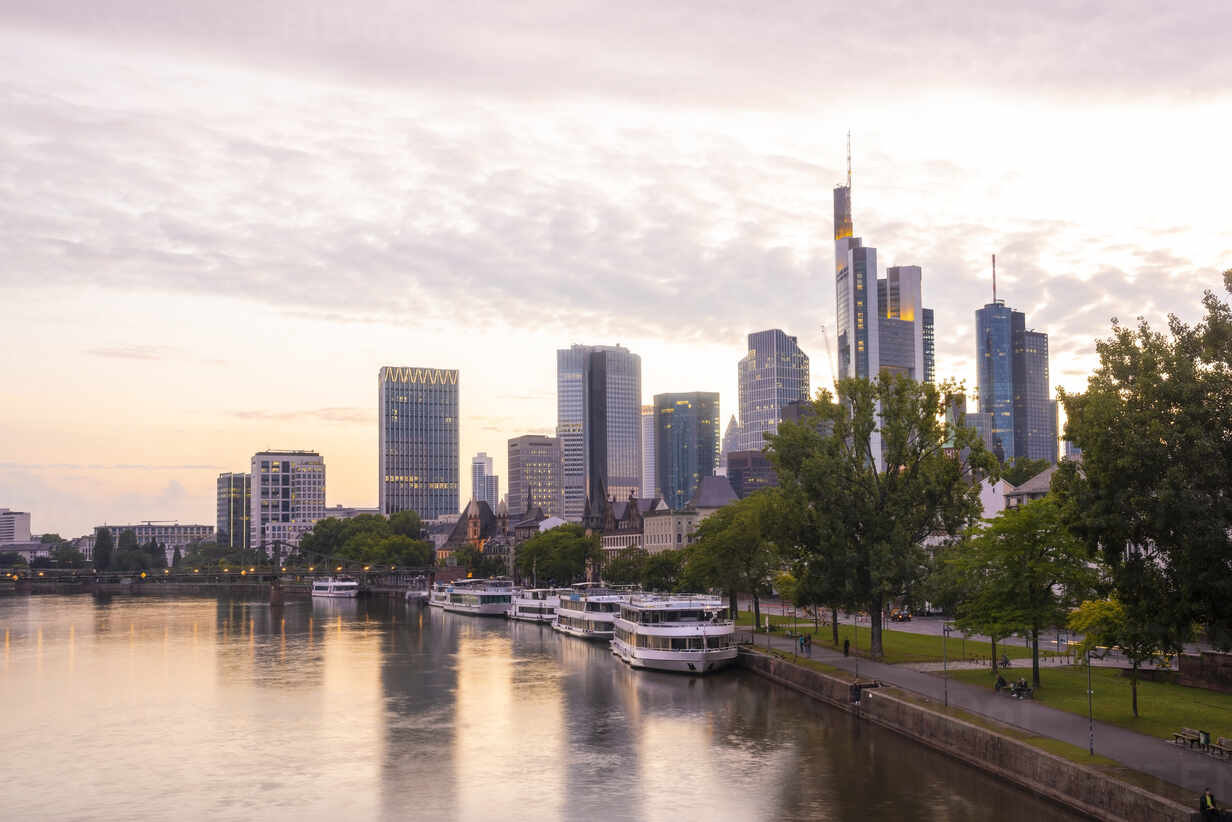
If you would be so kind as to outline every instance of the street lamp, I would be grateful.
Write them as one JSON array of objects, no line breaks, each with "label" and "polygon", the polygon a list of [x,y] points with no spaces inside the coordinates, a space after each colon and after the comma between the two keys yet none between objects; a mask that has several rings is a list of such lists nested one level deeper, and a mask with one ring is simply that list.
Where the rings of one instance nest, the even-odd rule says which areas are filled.
[{"label": "street lamp", "polygon": [[943,670],[944,706],[948,708],[948,654],[947,643],[948,637],[954,627],[943,623],[942,629],[943,631]]},{"label": "street lamp", "polygon": [[1091,651],[1089,647],[1087,651],[1088,683],[1088,699],[1089,721],[1089,755],[1094,756],[1094,733],[1093,710],[1093,693],[1091,675]]}]

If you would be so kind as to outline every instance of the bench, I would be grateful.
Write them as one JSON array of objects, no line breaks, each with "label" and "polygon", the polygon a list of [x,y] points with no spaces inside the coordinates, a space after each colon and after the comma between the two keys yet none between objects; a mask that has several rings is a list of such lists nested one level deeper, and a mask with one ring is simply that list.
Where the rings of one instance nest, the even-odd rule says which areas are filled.
[{"label": "bench", "polygon": [[1208,745],[1208,752],[1221,757],[1226,758],[1232,754],[1232,740],[1224,737],[1218,737],[1217,742]]},{"label": "bench", "polygon": [[1172,734],[1174,744],[1185,744],[1192,747],[1200,743],[1201,736],[1197,730],[1185,727],[1179,731]]}]

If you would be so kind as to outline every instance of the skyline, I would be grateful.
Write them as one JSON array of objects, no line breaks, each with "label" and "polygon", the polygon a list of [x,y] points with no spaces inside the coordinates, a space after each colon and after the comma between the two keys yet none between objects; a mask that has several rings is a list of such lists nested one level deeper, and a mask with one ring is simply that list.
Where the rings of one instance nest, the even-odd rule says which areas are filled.
[{"label": "skyline", "polygon": [[[668,10],[645,8],[645,23],[600,13],[570,40],[568,14],[548,23],[564,55],[527,57],[536,29],[498,8],[487,21],[437,10],[359,31],[352,20],[388,18],[313,6],[304,23],[276,3],[250,25],[269,46],[258,53],[221,7],[161,16],[141,0],[114,4],[104,14],[18,0],[0,11],[7,84],[0,91],[0,294],[9,308],[0,448],[0,506],[32,512],[32,530],[74,536],[100,523],[157,519],[212,523],[218,473],[245,470],[252,453],[269,448],[316,449],[328,465],[327,505],[377,505],[377,412],[370,385],[381,364],[408,363],[461,371],[460,472],[478,450],[494,455],[494,472],[507,478],[507,438],[555,431],[554,351],[574,345],[623,345],[643,359],[642,403],[661,392],[719,391],[721,408],[736,409],[736,371],[747,333],[781,327],[811,357],[813,391],[831,380],[834,305],[831,189],[845,178],[845,132],[853,131],[853,210],[858,234],[878,250],[879,266],[921,265],[925,303],[936,310],[937,380],[958,376],[974,391],[974,312],[991,298],[990,253],[998,254],[998,294],[1050,335],[1052,384],[1079,390],[1112,317],[1163,324],[1167,310],[1192,321],[1232,252],[1220,193],[1232,187],[1232,171],[1216,162],[1229,124],[1226,83],[1232,60],[1217,46],[1232,28],[1232,13],[1215,3],[1164,12],[1147,3],[1111,16],[1059,8],[984,12],[948,33],[917,9],[879,20],[875,6],[844,19],[799,9],[798,31],[727,8],[668,45]],[[865,47],[880,55],[835,89],[842,49]],[[920,38],[896,45],[894,33],[920,25]],[[643,51],[657,49],[667,68],[649,69]],[[731,47],[732,65],[717,65],[709,51]],[[840,47],[809,53],[818,38]]]}]

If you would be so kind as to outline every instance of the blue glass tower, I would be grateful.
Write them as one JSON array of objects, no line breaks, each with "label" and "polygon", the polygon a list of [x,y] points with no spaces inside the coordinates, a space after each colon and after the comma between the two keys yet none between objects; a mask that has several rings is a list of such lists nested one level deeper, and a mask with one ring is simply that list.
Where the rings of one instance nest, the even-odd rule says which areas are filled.
[{"label": "blue glass tower", "polygon": [[693,496],[702,478],[714,475],[719,456],[719,394],[710,392],[656,394],[654,398],[654,407],[657,486],[664,500],[673,511],[683,509]]}]

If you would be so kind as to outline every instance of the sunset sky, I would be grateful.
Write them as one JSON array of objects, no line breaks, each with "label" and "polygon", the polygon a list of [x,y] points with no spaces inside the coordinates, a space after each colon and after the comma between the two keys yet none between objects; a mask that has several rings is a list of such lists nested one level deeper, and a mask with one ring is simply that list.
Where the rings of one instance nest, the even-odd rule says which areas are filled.
[{"label": "sunset sky", "polygon": [[736,410],[736,366],[749,331],[781,326],[811,355],[814,388],[831,380],[822,327],[834,331],[831,188],[844,177],[846,131],[853,131],[855,230],[886,265],[922,265],[925,303],[936,309],[938,375],[974,381],[973,311],[991,298],[989,254],[998,253],[998,295],[1051,335],[1052,383],[1080,390],[1111,319],[1198,317],[1200,297],[1232,263],[1232,5],[1226,2],[840,3],[813,2],[441,3],[217,0],[178,7],[159,0],[0,0],[0,467],[0,506],[32,511],[32,530],[78,536],[98,524],[154,519],[213,524],[216,473],[244,469],[256,449],[316,448],[327,462],[327,504],[377,504],[377,371],[383,364],[461,369],[463,503],[469,495],[469,456],[485,449],[504,480],[507,437],[555,428],[554,351],[571,343],[624,344],[643,357],[643,401],[662,391],[720,390],[724,420]]}]

